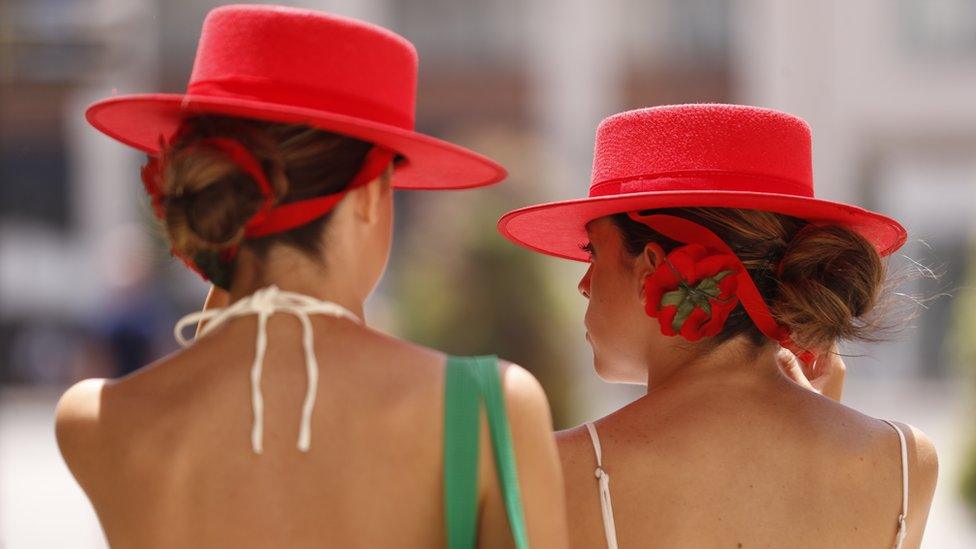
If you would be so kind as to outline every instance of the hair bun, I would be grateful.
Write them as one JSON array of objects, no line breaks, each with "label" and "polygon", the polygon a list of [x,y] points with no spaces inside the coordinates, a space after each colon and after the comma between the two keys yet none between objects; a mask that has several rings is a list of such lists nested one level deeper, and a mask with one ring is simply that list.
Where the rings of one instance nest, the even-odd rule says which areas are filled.
[{"label": "hair bun", "polygon": [[167,230],[175,250],[192,258],[201,252],[215,252],[240,244],[244,237],[245,224],[264,203],[256,181],[232,160],[220,151],[195,141],[188,143],[182,143],[168,155],[163,176],[163,184],[167,198],[165,206]]},{"label": "hair bun", "polygon": [[254,157],[271,187],[275,206],[337,193],[345,189],[361,167],[372,146],[367,142],[299,124],[288,124],[214,115],[196,115],[183,121],[175,139],[163,149],[163,172],[154,184],[165,199],[156,211],[161,212],[171,249],[205,277],[221,287],[228,288],[236,265],[224,252],[231,248],[245,249],[262,261],[273,246],[286,245],[316,259],[322,252],[322,229],[331,217],[327,214],[301,226],[279,233],[251,239],[245,236],[246,223],[265,205],[266,198],[254,176],[234,159],[237,155],[220,144],[216,139],[230,139],[239,143]]},{"label": "hair bun", "polygon": [[853,230],[837,225],[823,226],[807,225],[790,240],[779,264],[778,290],[771,308],[778,321],[792,329],[794,340],[802,347],[813,350],[823,350],[839,339],[856,339],[871,340],[872,325],[864,319],[873,310],[885,280],[884,264],[874,247],[864,238]]}]

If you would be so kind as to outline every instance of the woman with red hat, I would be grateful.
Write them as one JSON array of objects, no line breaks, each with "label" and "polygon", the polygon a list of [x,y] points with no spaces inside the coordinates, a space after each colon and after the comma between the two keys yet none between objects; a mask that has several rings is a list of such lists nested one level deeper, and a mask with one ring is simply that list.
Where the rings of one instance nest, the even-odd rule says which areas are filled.
[{"label": "woman with red hat", "polygon": [[[112,547],[452,547],[561,547],[566,545],[561,478],[546,399],[537,382],[523,368],[490,357],[458,358],[404,342],[370,328],[363,322],[363,303],[385,269],[391,243],[392,189],[457,189],[493,184],[505,176],[503,168],[481,155],[413,131],[417,56],[411,43],[384,28],[316,12],[270,6],[227,6],[207,15],[187,93],[117,96],[90,106],[87,119],[100,131],[151,156],[141,175],[156,215],[163,223],[174,255],[225,292],[229,306],[188,315],[177,325],[176,336],[187,348],[118,381],[88,380],[69,389],[58,406],[56,430],[65,461],[91,500]],[[184,329],[200,326],[192,345],[184,339]]]},{"label": "woman with red hat", "polygon": [[[515,243],[546,254],[590,263],[578,289],[589,300],[585,323],[598,374],[608,382],[645,384],[647,395],[600,420],[557,434],[566,486],[571,540],[575,547],[919,547],[936,481],[938,460],[931,442],[916,428],[864,415],[838,403],[844,368],[835,348],[839,339],[871,339],[885,276],[883,257],[901,247],[907,234],[895,220],[860,208],[813,197],[810,130],[803,120],[778,111],[731,105],[680,105],[625,112],[604,120],[598,130],[589,198],[527,207],[504,215],[498,229]],[[802,362],[783,360],[794,353]]]}]

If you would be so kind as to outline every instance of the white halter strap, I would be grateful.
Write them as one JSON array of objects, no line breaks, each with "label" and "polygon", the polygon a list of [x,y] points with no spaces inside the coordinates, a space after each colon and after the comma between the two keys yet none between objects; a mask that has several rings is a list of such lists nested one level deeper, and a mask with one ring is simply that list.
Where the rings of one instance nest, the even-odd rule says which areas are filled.
[{"label": "white halter strap", "polygon": [[263,449],[263,398],[260,386],[263,362],[267,346],[266,320],[277,311],[296,315],[302,324],[303,334],[302,342],[304,350],[308,382],[306,394],[303,404],[299,436],[297,446],[300,451],[306,452],[310,449],[311,427],[311,417],[315,402],[318,380],[318,365],[313,346],[313,332],[309,314],[320,314],[362,322],[356,315],[338,304],[320,300],[301,294],[280,290],[276,285],[271,285],[222,309],[211,309],[188,314],[178,321],[174,329],[175,338],[184,348],[192,343],[181,335],[186,326],[195,325],[202,321],[206,322],[197,337],[205,336],[227,320],[252,314],[258,314],[258,325],[255,349],[255,355],[250,374],[253,417],[251,442],[253,451],[259,455]]}]

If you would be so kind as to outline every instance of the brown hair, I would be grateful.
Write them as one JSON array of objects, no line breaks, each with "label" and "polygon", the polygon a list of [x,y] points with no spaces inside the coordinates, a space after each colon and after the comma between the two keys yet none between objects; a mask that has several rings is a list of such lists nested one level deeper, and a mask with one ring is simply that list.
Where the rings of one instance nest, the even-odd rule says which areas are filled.
[{"label": "brown hair", "polygon": [[[791,329],[794,341],[803,349],[825,351],[839,339],[877,340],[877,326],[870,318],[885,285],[886,267],[876,249],[860,234],[846,227],[837,225],[812,225],[801,219],[769,212],[726,208],[684,208],[641,212],[669,214],[691,220],[709,229],[729,244],[748,271],[777,321]],[[624,214],[610,216],[621,233],[625,247],[631,255],[642,254],[648,242],[656,242],[667,252],[680,245]],[[719,343],[741,334],[746,334],[759,346],[766,339],[739,305],[733,312],[715,341]]]},{"label": "brown hair", "polygon": [[202,139],[213,137],[231,137],[246,146],[259,162],[277,197],[278,205],[340,192],[348,184],[362,166],[371,144],[362,141],[297,124],[285,124],[219,116],[195,116],[184,121],[177,139],[164,151],[165,165],[161,188],[165,196],[165,228],[173,250],[190,259],[218,286],[228,288],[233,272],[233,262],[222,259],[222,252],[236,246],[249,249],[263,259],[271,247],[279,243],[293,247],[314,258],[320,254],[322,229],[330,218],[329,214],[297,228],[255,239],[244,239],[244,224],[261,207],[263,199],[256,182],[227,156],[213,148],[200,143]]}]

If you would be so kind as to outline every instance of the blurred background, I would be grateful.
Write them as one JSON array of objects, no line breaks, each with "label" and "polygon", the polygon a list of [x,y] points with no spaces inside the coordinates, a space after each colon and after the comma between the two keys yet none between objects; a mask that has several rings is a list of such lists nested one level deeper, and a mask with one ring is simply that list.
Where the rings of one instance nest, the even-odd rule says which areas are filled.
[{"label": "blurred background", "polygon": [[[910,422],[930,434],[941,454],[941,476],[924,546],[935,548],[976,547],[976,465],[973,384],[976,340],[976,0],[312,0],[285,3],[353,16],[390,27],[415,43],[421,56],[417,128],[487,153],[509,167],[511,177],[496,189],[451,193],[399,192],[395,252],[382,286],[368,306],[369,322],[402,337],[458,354],[496,353],[532,369],[548,390],[557,427],[564,428],[610,411],[641,394],[638,388],[603,384],[594,375],[582,325],[584,302],[575,289],[585,266],[532,254],[507,243],[495,231],[494,222],[505,210],[533,202],[585,196],[595,128],[601,118],[621,110],[672,103],[736,102],[782,109],[806,118],[813,128],[817,195],[879,210],[904,221],[912,238],[891,265],[917,274],[898,291],[923,296],[916,318],[889,343],[851,347],[845,403],[872,415]],[[218,2],[194,0],[0,0],[0,548],[105,547],[94,513],[60,459],[53,436],[53,411],[59,394],[81,378],[120,376],[176,348],[170,331],[176,318],[200,307],[208,287],[170,258],[153,222],[138,177],[143,157],[91,129],[82,118],[86,104],[113,94],[149,91],[182,92],[189,74],[202,19]]]}]

